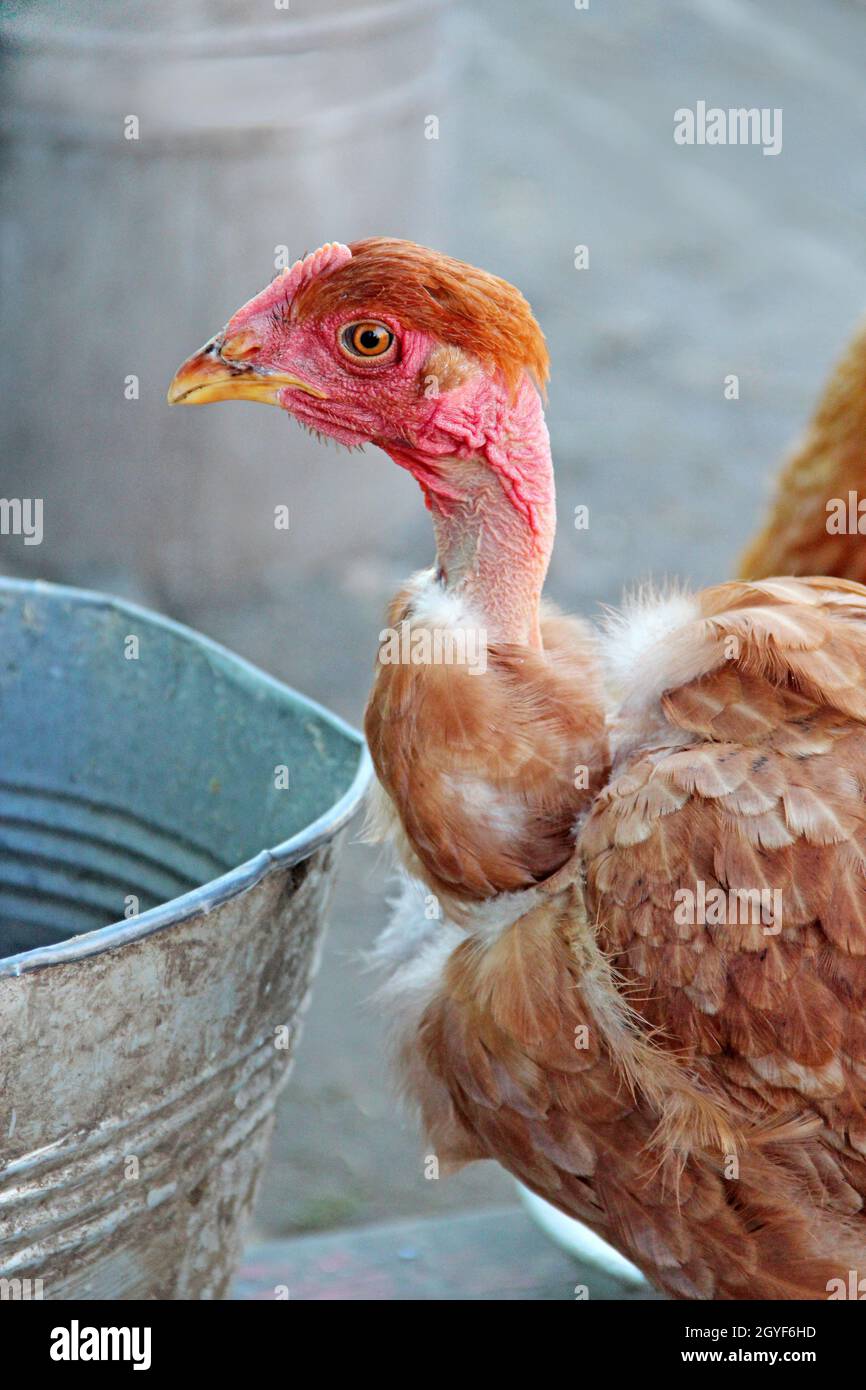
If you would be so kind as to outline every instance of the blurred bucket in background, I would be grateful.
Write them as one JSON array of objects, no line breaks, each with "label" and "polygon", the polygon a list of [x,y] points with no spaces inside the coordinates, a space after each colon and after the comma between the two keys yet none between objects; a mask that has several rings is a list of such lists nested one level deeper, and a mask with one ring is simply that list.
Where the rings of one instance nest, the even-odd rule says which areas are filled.
[{"label": "blurred bucket in background", "polygon": [[517,1186],[522,1202],[537,1226],[562,1249],[572,1256],[581,1268],[596,1267],[631,1288],[640,1289],[648,1287],[648,1282],[640,1269],[584,1224],[569,1216],[518,1182]]},{"label": "blurred bucket in background", "polygon": [[[172,612],[224,593],[239,605],[258,589],[278,590],[316,570],[327,537],[345,532],[347,542],[376,533],[385,505],[396,529],[415,509],[413,493],[397,500],[377,459],[338,460],[354,470],[353,486],[327,481],[330,463],[317,445],[276,411],[252,413],[237,406],[179,416],[166,410],[165,390],[178,362],[275,274],[279,258],[295,258],[323,242],[383,233],[441,242],[447,217],[442,175],[455,142],[430,138],[428,115],[442,113],[449,87],[442,0],[292,0],[288,7],[267,0],[157,0],[17,0],[1,22],[0,125],[4,190],[0,245],[0,282],[7,345],[0,368],[7,407],[0,430],[5,495],[43,498],[45,537],[42,546],[3,544],[5,568],[146,597]],[[274,526],[274,507],[291,508],[291,545]]]},{"label": "blurred bucket in background", "polygon": [[368,784],[369,762],[361,737],[334,716],[189,630],[130,605],[76,590],[0,580],[0,1276],[49,1298],[200,1299],[222,1297],[233,1273],[271,1132],[275,1099],[288,1071],[315,967],[338,837]]}]

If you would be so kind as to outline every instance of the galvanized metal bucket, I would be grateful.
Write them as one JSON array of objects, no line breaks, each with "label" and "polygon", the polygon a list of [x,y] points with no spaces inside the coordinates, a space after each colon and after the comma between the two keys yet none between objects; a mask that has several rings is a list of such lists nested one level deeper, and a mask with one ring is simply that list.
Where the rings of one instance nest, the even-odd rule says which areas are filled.
[{"label": "galvanized metal bucket", "polygon": [[367,786],[369,762],[360,736],[337,718],[194,632],[141,609],[95,594],[37,583],[0,580],[0,1280],[6,1297],[211,1299],[225,1295],[266,1151],[276,1094],[285,1080],[314,969],[337,840]]}]

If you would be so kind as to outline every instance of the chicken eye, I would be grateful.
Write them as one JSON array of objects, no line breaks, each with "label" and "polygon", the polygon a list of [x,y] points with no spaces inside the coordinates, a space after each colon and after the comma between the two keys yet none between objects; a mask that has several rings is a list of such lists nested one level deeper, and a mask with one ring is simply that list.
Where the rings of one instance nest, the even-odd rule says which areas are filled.
[{"label": "chicken eye", "polygon": [[341,336],[342,346],[351,356],[368,359],[384,356],[394,341],[394,335],[385,325],[372,321],[361,321],[350,324],[343,328]]}]

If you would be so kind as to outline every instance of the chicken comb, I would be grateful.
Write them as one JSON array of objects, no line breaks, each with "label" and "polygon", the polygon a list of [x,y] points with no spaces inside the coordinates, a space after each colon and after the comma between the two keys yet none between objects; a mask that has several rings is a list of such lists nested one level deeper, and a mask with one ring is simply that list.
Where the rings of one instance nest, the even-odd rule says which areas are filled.
[{"label": "chicken comb", "polygon": [[315,280],[338,269],[351,259],[352,253],[348,246],[336,242],[327,244],[309,253],[276,275],[267,287],[241,307],[232,318],[229,329],[233,331],[252,316],[267,313],[276,308],[284,310],[293,304],[297,296]]},{"label": "chicken comb", "polygon": [[329,242],[297,261],[279,277],[281,291],[287,302],[292,303],[300,292],[315,279],[333,272],[351,260],[352,253],[348,246],[337,242]]},{"label": "chicken comb", "polygon": [[373,316],[377,311],[394,315],[406,328],[427,333],[478,360],[487,371],[500,371],[512,395],[526,372],[542,391],[550,369],[545,339],[526,300],[511,283],[456,259],[408,241],[383,237],[366,239],[337,249],[344,254],[338,263],[329,262],[326,279],[318,270],[293,289],[293,310],[299,320],[349,309]]}]

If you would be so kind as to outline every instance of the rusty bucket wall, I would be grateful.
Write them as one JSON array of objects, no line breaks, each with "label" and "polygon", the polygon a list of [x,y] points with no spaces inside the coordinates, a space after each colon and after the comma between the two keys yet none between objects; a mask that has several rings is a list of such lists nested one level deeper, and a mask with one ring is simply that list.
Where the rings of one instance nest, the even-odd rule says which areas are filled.
[{"label": "rusty bucket wall", "polygon": [[226,1291],[265,1156],[276,1094],[285,1080],[312,978],[338,835],[361,798],[370,770],[361,737],[335,717],[188,629],[95,593],[3,580],[0,584],[0,1276],[46,1298],[218,1298]]}]

